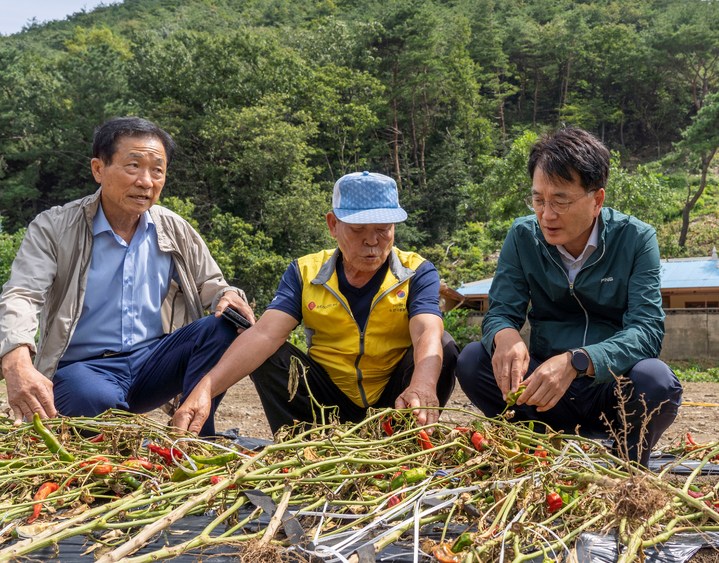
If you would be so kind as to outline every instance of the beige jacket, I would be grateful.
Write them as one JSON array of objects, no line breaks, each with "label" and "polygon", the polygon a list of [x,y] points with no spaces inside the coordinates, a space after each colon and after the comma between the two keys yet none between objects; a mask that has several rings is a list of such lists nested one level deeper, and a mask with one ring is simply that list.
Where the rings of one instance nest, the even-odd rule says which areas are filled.
[{"label": "beige jacket", "polygon": [[[34,362],[36,369],[48,377],[53,377],[59,361],[67,348],[81,314],[93,246],[92,224],[99,205],[100,193],[99,189],[95,194],[43,212],[31,222],[12,266],[10,277],[0,296],[0,358],[20,345],[27,345],[35,356]],[[243,292],[228,285],[200,235],[180,216],[160,206],[152,206],[150,213],[156,227],[160,251],[171,253],[180,286],[173,280],[162,309],[163,325],[167,333],[202,317],[207,309],[213,309],[222,294],[230,288],[244,297]],[[39,318],[40,338],[36,349],[35,340]]]}]

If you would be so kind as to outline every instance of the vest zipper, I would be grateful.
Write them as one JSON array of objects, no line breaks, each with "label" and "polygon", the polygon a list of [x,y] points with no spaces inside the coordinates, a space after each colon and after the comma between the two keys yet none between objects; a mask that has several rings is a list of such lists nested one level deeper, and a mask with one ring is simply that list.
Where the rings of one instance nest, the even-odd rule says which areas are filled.
[{"label": "vest zipper", "polygon": [[365,327],[360,327],[351,311],[342,298],[326,283],[322,284],[340,303],[354,321],[359,331],[359,351],[354,364],[358,389],[364,408],[369,408],[369,406],[363,384],[363,376],[362,371],[359,365],[365,351],[365,343],[366,329],[371,314],[374,309],[381,299],[401,284],[409,280],[413,276],[408,277],[398,281],[383,292],[373,301],[369,310]]},{"label": "vest zipper", "polygon": [[356,375],[356,380],[358,389],[364,408],[368,408],[369,406],[364,388],[362,383],[363,377],[362,372],[359,366],[360,360],[364,353],[364,345],[365,333],[364,328],[360,327],[353,315],[351,310],[345,302],[345,300],[326,283],[322,283],[323,287],[333,295],[338,301],[353,320],[359,331],[359,351],[354,364]]}]

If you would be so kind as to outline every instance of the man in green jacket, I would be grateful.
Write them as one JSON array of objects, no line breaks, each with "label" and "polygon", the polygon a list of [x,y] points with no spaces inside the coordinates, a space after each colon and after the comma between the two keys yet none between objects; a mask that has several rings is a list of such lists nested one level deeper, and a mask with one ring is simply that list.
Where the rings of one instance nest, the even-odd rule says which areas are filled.
[{"label": "man in green jacket", "polygon": [[[504,410],[506,396],[526,386],[515,407],[515,420],[538,420],[557,430],[593,434],[610,432],[618,439],[617,452],[646,465],[652,448],[676,416],[683,389],[674,374],[658,357],[664,333],[664,316],[660,291],[660,257],[654,228],[614,209],[602,207],[609,170],[610,153],[599,140],[581,129],[567,128],[538,140],[530,154],[528,170],[533,185],[526,203],[536,214],[517,219],[506,236],[489,296],[489,310],[484,320],[482,341],[469,344],[459,356],[456,375],[466,395],[488,416],[495,416]],[[518,333],[527,319],[531,329],[529,350]]]}]

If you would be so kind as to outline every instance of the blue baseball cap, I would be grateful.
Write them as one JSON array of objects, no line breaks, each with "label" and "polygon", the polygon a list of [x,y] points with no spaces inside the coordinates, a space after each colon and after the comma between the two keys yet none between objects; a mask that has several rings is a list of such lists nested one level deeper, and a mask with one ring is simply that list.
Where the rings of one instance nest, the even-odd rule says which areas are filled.
[{"label": "blue baseball cap", "polygon": [[407,213],[399,206],[397,185],[393,179],[382,174],[364,171],[352,173],[342,176],[334,185],[332,204],[334,214],[342,222],[353,224],[379,224],[404,222],[407,218]]}]

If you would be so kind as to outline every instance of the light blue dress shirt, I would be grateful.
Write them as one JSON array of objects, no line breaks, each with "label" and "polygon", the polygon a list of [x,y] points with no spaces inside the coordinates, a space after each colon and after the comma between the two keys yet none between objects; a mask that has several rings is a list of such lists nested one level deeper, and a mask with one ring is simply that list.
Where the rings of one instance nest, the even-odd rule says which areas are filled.
[{"label": "light blue dress shirt", "polygon": [[143,214],[131,242],[127,244],[121,237],[114,233],[100,205],[93,223],[93,247],[85,297],[80,318],[62,362],[77,361],[110,353],[130,352],[148,345],[164,334],[161,317],[161,306],[168,292],[174,269],[171,255],[160,251],[155,226],[148,211]]}]

